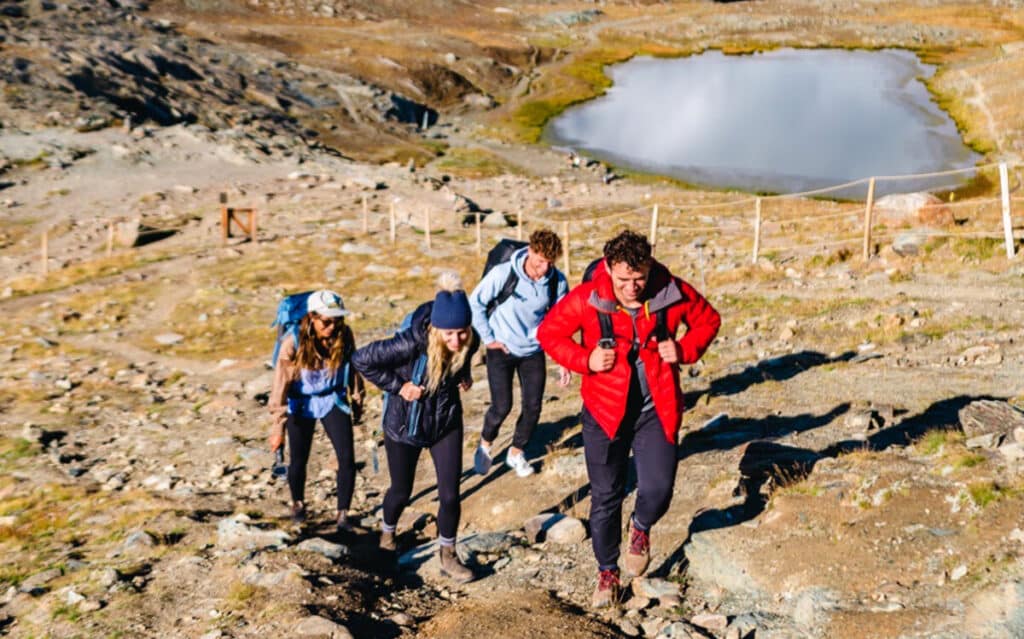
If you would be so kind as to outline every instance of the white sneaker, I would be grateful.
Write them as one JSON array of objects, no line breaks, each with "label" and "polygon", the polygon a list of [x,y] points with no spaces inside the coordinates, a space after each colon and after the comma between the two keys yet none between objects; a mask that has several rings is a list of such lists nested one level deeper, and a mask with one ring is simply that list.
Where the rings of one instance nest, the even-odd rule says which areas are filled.
[{"label": "white sneaker", "polygon": [[528,462],[522,452],[515,454],[509,452],[506,457],[506,464],[515,471],[519,477],[528,477],[534,473],[534,469]]},{"label": "white sneaker", "polygon": [[486,475],[491,468],[493,461],[490,451],[481,444],[476,450],[474,456],[474,470],[479,475]]}]

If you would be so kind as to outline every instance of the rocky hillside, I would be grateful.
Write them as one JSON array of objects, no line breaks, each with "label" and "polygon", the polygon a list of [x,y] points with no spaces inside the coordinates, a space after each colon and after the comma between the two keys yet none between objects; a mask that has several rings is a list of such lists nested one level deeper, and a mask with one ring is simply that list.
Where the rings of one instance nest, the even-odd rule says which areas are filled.
[{"label": "rocky hillside", "polygon": [[[338,637],[730,637],[1024,637],[1024,309],[1024,267],[1004,255],[1001,239],[971,236],[999,216],[982,191],[938,235],[909,218],[907,233],[883,235],[864,261],[858,244],[765,248],[753,265],[740,194],[704,192],[633,175],[606,182],[604,166],[574,168],[556,151],[516,142],[516,108],[559,87],[588,55],[647,33],[650,41],[758,44],[760,32],[784,42],[848,41],[851,25],[829,12],[859,12],[859,41],[921,42],[948,57],[936,81],[964,117],[966,137],[992,143],[987,159],[1014,162],[1023,131],[1012,98],[1020,89],[1020,3],[856,3],[833,9],[813,3],[442,3],[366,2],[6,2],[0,11],[0,450],[0,634],[9,636]],[[356,532],[340,536],[333,528],[333,458],[327,437],[316,435],[308,485],[312,521],[301,528],[288,523],[287,488],[272,476],[265,444],[273,311],[282,294],[327,285],[343,293],[359,343],[386,336],[415,304],[430,296],[438,270],[454,267],[473,285],[482,265],[473,224],[480,214],[480,247],[541,225],[570,230],[571,280],[620,227],[647,230],[653,203],[662,206],[658,258],[702,289],[724,317],[722,332],[702,362],[685,370],[686,415],[673,508],[654,531],[652,573],[630,583],[620,608],[596,615],[587,608],[595,574],[587,527],[589,497],[578,420],[578,379],[566,390],[549,385],[538,435],[526,452],[539,472],[524,480],[499,465],[486,479],[465,472],[459,550],[479,578],[458,587],[436,573],[433,468],[422,460],[412,505],[400,524],[398,561],[376,551],[379,504],[388,484],[377,392],[357,433]],[[825,207],[831,216],[824,233],[846,236],[863,214],[833,215],[850,205],[790,200],[772,209],[765,242],[800,232],[788,219]],[[484,368],[476,365],[467,410],[464,466],[468,470],[488,398]],[[257,241],[220,235],[220,194],[230,206],[257,209]],[[417,62],[424,53],[466,82],[431,84]],[[342,43],[312,35],[312,27],[349,35]],[[388,31],[405,40],[383,51]],[[699,215],[692,208],[715,203],[723,208]]]}]

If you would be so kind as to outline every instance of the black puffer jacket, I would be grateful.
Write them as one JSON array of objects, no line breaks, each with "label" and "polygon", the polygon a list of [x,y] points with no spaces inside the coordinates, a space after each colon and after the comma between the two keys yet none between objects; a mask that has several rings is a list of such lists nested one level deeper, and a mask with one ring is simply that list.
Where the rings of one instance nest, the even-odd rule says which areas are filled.
[{"label": "black puffer jacket", "polygon": [[353,367],[368,380],[389,394],[383,419],[384,434],[392,440],[415,446],[430,447],[447,434],[463,425],[463,418],[459,384],[470,377],[470,361],[479,344],[475,331],[471,337],[470,352],[462,369],[445,379],[436,393],[421,398],[420,420],[414,436],[409,435],[407,423],[411,404],[398,394],[403,385],[411,380],[413,367],[419,356],[426,353],[429,320],[433,302],[427,302],[414,311],[410,327],[397,333],[393,337],[373,342],[357,350],[351,359]]}]

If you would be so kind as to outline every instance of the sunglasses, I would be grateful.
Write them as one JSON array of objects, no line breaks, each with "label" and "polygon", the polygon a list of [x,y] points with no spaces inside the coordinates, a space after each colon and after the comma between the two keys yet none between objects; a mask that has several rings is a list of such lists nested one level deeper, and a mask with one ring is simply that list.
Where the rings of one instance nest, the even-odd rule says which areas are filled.
[{"label": "sunglasses", "polygon": [[323,326],[331,326],[337,324],[337,318],[329,317],[324,317],[314,313],[313,319]]}]

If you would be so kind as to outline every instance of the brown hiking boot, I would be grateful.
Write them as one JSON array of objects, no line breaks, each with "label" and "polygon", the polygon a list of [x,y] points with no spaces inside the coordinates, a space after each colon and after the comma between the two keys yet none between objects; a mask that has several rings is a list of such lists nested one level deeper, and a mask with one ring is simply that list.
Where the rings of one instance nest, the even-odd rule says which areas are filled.
[{"label": "brown hiking boot", "polygon": [[649,532],[639,530],[635,527],[632,516],[629,521],[628,535],[629,541],[629,545],[623,561],[626,575],[632,577],[637,577],[643,575],[649,565],[650,557],[650,545]]},{"label": "brown hiking boot", "polygon": [[472,581],[474,577],[473,572],[460,561],[456,552],[454,546],[441,546],[439,553],[441,568],[440,572],[444,576],[449,578],[458,583],[466,583]]},{"label": "brown hiking boot", "polygon": [[397,548],[396,540],[394,531],[390,531],[382,530],[380,535],[379,544],[379,548],[384,551],[391,552],[395,552]]},{"label": "brown hiking boot", "polygon": [[336,524],[336,529],[339,534],[350,534],[354,533],[354,527],[352,521],[345,512],[340,512]]},{"label": "brown hiking boot", "polygon": [[614,569],[608,569],[599,571],[598,582],[593,594],[591,604],[593,608],[598,609],[608,607],[617,604],[619,600],[620,583],[618,571]]}]

